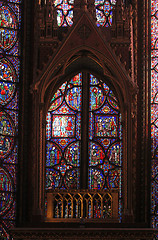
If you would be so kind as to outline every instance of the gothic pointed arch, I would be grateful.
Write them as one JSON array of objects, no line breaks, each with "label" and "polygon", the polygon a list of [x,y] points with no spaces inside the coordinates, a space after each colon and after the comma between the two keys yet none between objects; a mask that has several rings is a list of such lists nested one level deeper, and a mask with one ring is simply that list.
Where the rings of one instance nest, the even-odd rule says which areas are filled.
[{"label": "gothic pointed arch", "polygon": [[[91,43],[87,42],[86,46],[77,45],[73,47],[69,44],[65,43],[59,49],[59,58],[56,54],[55,60],[51,59],[44,72],[33,87],[37,92],[34,94],[38,96],[36,110],[39,114],[38,122],[37,126],[41,129],[38,137],[41,151],[38,152],[37,161],[41,162],[40,179],[38,179],[39,185],[36,191],[41,191],[41,210],[44,211],[45,192],[44,189],[46,184],[47,192],[51,192],[50,181],[49,181],[54,175],[53,188],[69,188],[68,185],[65,185],[68,180],[68,175],[67,180],[63,177],[65,172],[71,172],[71,166],[70,166],[65,157],[70,148],[75,150],[82,143],[77,143],[77,139],[74,139],[74,146],[71,147],[71,141],[63,139],[62,145],[64,141],[68,141],[64,151],[62,150],[61,143],[60,134],[54,131],[55,125],[50,125],[53,132],[50,132],[52,139],[55,139],[51,143],[44,139],[47,139],[46,127],[49,129],[46,123],[46,118],[48,110],[54,94],[64,91],[61,86],[69,86],[68,82],[79,74],[85,77],[81,80],[86,83],[88,89],[87,81],[90,81],[90,75],[97,79],[96,81],[102,81],[109,87],[116,97],[119,105],[119,110],[121,114],[121,120],[119,120],[122,127],[122,145],[121,149],[123,158],[121,179],[122,185],[121,190],[123,194],[124,209],[122,214],[128,211],[128,212],[132,213],[132,206],[129,202],[133,193],[128,190],[133,187],[128,184],[131,173],[128,169],[127,165],[132,164],[132,155],[135,144],[132,140],[127,143],[127,139],[130,139],[135,130],[133,125],[134,97],[137,91],[137,88],[126,71],[114,54],[111,48],[102,40],[98,33],[98,41],[101,45],[101,49],[95,50],[92,48]],[[76,118],[73,111],[78,110],[69,105],[67,112],[70,116],[63,120],[66,125],[70,119],[71,125],[73,125]],[[51,113],[47,119],[50,117],[54,119],[49,121],[56,121],[62,118],[57,111],[53,114],[55,109],[51,108]],[[67,89],[65,93],[63,93],[63,97],[57,97],[56,103],[65,101],[66,107],[68,103],[66,92],[71,91]],[[59,157],[54,164],[53,169],[50,165],[51,153],[54,149],[54,157],[57,153]],[[79,172],[80,166],[78,162],[77,172],[75,173],[75,168],[72,172],[79,177],[78,178],[75,185],[76,189],[80,187]],[[71,33],[68,39],[68,43],[75,37],[75,28]],[[111,143],[111,147],[105,154],[108,156],[113,149],[118,147]],[[87,28],[92,28],[87,17],[86,21],[84,16],[84,22],[87,22]],[[62,138],[73,137],[66,135],[68,130],[65,129],[65,134]],[[82,18],[80,24],[76,26],[76,29],[82,27]],[[46,183],[44,179],[45,164],[46,166]],[[81,188],[88,189],[88,185],[84,184]],[[110,187],[107,178],[103,181]],[[49,203],[52,201],[48,195]],[[85,156],[81,147],[81,149],[82,155]],[[101,148],[105,152],[104,146],[103,148],[101,144]],[[93,147],[98,148],[97,146],[91,146],[92,150]],[[79,128],[82,128],[79,122]],[[51,207],[48,203],[48,209]],[[52,209],[46,212],[52,212]],[[104,52],[100,53],[103,48]],[[88,122],[85,123],[88,127]],[[86,100],[88,103],[88,96]]]}]

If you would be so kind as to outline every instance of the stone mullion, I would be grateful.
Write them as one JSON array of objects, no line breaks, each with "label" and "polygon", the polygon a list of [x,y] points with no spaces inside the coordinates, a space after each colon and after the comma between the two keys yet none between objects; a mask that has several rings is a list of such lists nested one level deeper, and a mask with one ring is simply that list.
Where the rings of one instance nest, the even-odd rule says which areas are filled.
[{"label": "stone mullion", "polygon": [[149,166],[150,152],[149,150],[150,148],[148,140],[150,138],[149,131],[149,80],[148,71],[149,67],[148,66],[149,62],[148,55],[148,47],[149,49],[148,40],[148,5],[149,5],[148,1],[144,1],[143,7],[143,11],[142,18],[143,16],[142,27],[142,34],[143,38],[142,47],[142,84],[142,124],[142,138],[141,143],[142,141],[141,160],[141,190],[142,194],[141,203],[141,221],[145,222],[145,223],[149,224],[149,215],[147,214],[149,205],[148,202],[149,198],[148,197],[150,193],[148,189],[149,189],[148,180],[150,175],[149,172]]},{"label": "stone mullion", "polygon": [[89,121],[89,117],[88,113],[89,103],[88,98],[89,100],[89,85],[88,87],[89,78],[88,74],[85,72],[83,72],[82,75],[82,107],[81,128],[81,162],[80,169],[82,169],[82,170],[80,174],[81,184],[81,189],[87,189],[88,187],[88,164],[89,160],[88,153],[88,128],[89,124],[87,124]]},{"label": "stone mullion", "polygon": [[145,133],[145,164],[144,162],[145,170],[145,181],[144,185],[145,197],[145,211],[144,209],[145,214],[144,219],[146,223],[150,226],[150,194],[151,192],[150,187],[150,183],[151,177],[150,179],[151,171],[151,165],[150,161],[151,157],[151,142],[150,138],[151,134],[150,123],[150,91],[151,87],[150,86],[151,82],[150,69],[150,25],[149,21],[150,17],[150,1],[145,1],[145,5],[144,14],[145,14],[144,23],[145,28],[144,29],[144,47],[145,51],[144,56],[145,66],[144,79],[145,90],[144,92],[145,102],[144,111],[146,116],[145,117],[145,126],[146,131],[144,131]]},{"label": "stone mullion", "polygon": [[[145,146],[144,125],[146,120],[144,118],[144,107],[145,101],[143,92],[144,90],[144,56],[143,58],[144,50],[144,46],[143,42],[144,34],[144,15],[141,13],[144,13],[144,4],[143,4],[138,1],[137,4],[137,14],[138,18],[137,27],[139,31],[137,35],[137,63],[139,67],[138,69],[137,67],[137,84],[139,89],[137,103],[138,109],[139,111],[137,115],[137,119],[138,123],[137,128],[137,147],[136,172],[137,176],[136,181],[136,191],[137,197],[136,216],[136,221],[140,222],[143,221],[144,217],[144,212],[145,208],[144,201],[144,181],[145,173],[144,161],[145,155]],[[140,192],[141,194],[141,199],[140,196]]]},{"label": "stone mullion", "polygon": [[32,193],[28,187],[30,184],[31,178],[30,180],[28,165],[30,170],[32,166],[31,156],[28,150],[30,148],[30,144],[28,142],[30,131],[27,129],[32,129],[32,119],[29,118],[32,114],[32,98],[30,94],[29,88],[32,81],[32,62],[30,61],[32,53],[32,43],[31,38],[32,34],[31,27],[32,26],[31,17],[32,13],[31,12],[33,9],[33,5],[32,1],[24,1],[23,8],[23,16],[24,22],[22,26],[24,34],[21,36],[22,44],[22,48],[21,69],[21,73],[20,78],[22,78],[20,89],[21,89],[20,94],[20,131],[19,129],[20,137],[19,157],[20,169],[20,173],[18,178],[19,182],[18,205],[22,207],[18,208],[17,224],[24,224],[29,220],[32,209],[31,208],[31,201]]},{"label": "stone mullion", "polygon": [[44,154],[43,148],[43,144],[46,144],[43,140],[44,135],[43,134],[44,128],[45,130],[45,125],[43,121],[43,109],[44,105],[40,102],[38,91],[34,91],[34,118],[33,122],[34,128],[32,137],[33,147],[32,152],[33,150],[33,158],[32,158],[34,162],[33,165],[32,180],[33,185],[32,189],[33,193],[33,220],[40,222],[43,220],[43,203],[44,199],[43,198],[44,184],[44,180],[43,176],[45,172],[44,173],[43,162],[43,152]]}]

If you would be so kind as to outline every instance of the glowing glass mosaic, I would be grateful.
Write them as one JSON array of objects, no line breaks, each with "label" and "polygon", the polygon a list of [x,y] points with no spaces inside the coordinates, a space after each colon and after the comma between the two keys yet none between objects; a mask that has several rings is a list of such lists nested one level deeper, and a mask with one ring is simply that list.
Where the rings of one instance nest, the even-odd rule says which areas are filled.
[{"label": "glowing glass mosaic", "polygon": [[112,10],[116,4],[116,0],[95,0],[96,12],[96,16],[97,22],[96,22],[98,27],[100,26],[104,26],[108,27],[112,25]]},{"label": "glowing glass mosaic", "polygon": [[5,105],[9,102],[10,102],[13,97],[13,96],[15,93],[15,86],[14,82],[16,82],[17,78],[15,73],[15,69],[14,69],[12,64],[7,59],[3,58],[0,61],[0,103],[1,105]]},{"label": "glowing glass mosaic", "polygon": [[[96,77],[90,74],[88,76],[89,81],[79,73],[71,79],[62,84],[52,97],[46,119],[47,120],[46,133],[46,190],[53,189],[53,190],[62,189],[82,189],[81,180],[83,162],[87,161],[87,172],[88,174],[87,189],[97,190],[110,189],[117,189],[119,193],[120,200],[121,202],[121,183],[122,161],[122,138],[121,115],[119,109],[119,104],[117,99],[112,90],[101,80],[96,79]],[[101,210],[101,202],[96,195],[93,218],[100,218]],[[56,201],[55,217],[61,217],[60,209],[61,209],[60,199]],[[91,217],[91,201],[88,197],[85,204],[87,211],[87,216]],[[111,216],[111,203],[105,203],[104,212],[106,216]],[[88,158],[84,159],[83,152],[84,145],[82,143],[82,138],[86,139]],[[82,121],[89,116],[89,122],[87,122],[88,130],[87,135],[84,133]],[[80,215],[79,207],[80,205],[77,201],[75,218]],[[64,216],[70,217],[70,213],[65,212]],[[87,109],[84,109],[85,102],[88,102]],[[98,211],[100,205],[100,213]],[[90,96],[85,99],[85,96]]]},{"label": "glowing glass mosaic", "polygon": [[[51,104],[47,116],[47,122],[46,135],[47,139],[46,162],[46,188],[49,189],[61,188],[66,189],[75,188],[79,188],[79,182],[80,174],[79,170],[80,164],[80,145],[81,137],[80,133],[81,125],[81,95],[82,77],[80,73],[71,79],[60,86],[59,90],[55,93],[51,101]],[[57,101],[57,99],[62,99],[62,101]],[[72,93],[72,96],[69,94]]]},{"label": "glowing glass mosaic", "polygon": [[96,137],[117,137],[117,116],[105,115],[96,115],[95,118],[95,131]]},{"label": "glowing glass mosaic", "polygon": [[80,153],[79,148],[80,150],[80,145],[79,141],[74,143],[73,143],[69,145],[65,152],[65,157],[68,163],[72,165],[73,166],[79,167],[80,163]]},{"label": "glowing glass mosaic", "polygon": [[52,121],[52,138],[55,137],[60,137],[58,138],[65,137],[74,137],[75,133],[75,115],[53,115],[52,118],[53,118]]},{"label": "glowing glass mosaic", "polygon": [[[102,189],[117,188],[121,191],[120,185],[121,179],[121,168],[122,154],[121,123],[120,125],[121,117],[118,102],[114,94],[105,83],[104,84],[101,80],[97,80],[93,75],[90,75],[90,90],[89,119],[89,139],[91,140],[89,146],[89,189]],[[98,96],[99,94],[101,100],[99,105],[98,102]],[[94,88],[98,94],[96,94],[94,100]],[[116,173],[117,175],[117,185],[116,182]],[[115,102],[115,105],[112,103]]]},{"label": "glowing glass mosaic", "polygon": [[5,172],[5,170],[1,168],[0,169],[0,215],[4,214],[9,208],[11,204],[13,201],[13,197],[12,195],[13,189],[10,176],[9,177],[9,173]]},{"label": "glowing glass mosaic", "polygon": [[20,2],[22,1],[16,0],[7,0],[5,1],[0,1],[0,238],[4,239],[9,240],[10,238],[8,231],[9,228],[14,226],[15,222],[16,214],[16,181],[18,158],[18,122],[19,100],[19,80],[20,58],[19,36],[21,25],[21,15]]},{"label": "glowing glass mosaic", "polygon": [[3,6],[3,4],[0,8],[0,36],[1,34],[0,43],[0,47],[5,50],[7,50],[13,47],[17,40],[17,25],[16,16],[12,10],[7,6]]},{"label": "glowing glass mosaic", "polygon": [[63,27],[72,26],[73,22],[73,8],[74,0],[55,0],[54,3],[55,8],[56,6],[57,12],[57,23],[59,27]]},{"label": "glowing glass mosaic", "polygon": [[155,0],[151,0],[151,137],[152,143],[151,147],[152,153],[152,182],[151,189],[152,187],[151,198],[152,202],[151,211],[152,217],[151,221],[153,227],[158,229],[158,193],[158,142],[158,0],[154,1]]}]

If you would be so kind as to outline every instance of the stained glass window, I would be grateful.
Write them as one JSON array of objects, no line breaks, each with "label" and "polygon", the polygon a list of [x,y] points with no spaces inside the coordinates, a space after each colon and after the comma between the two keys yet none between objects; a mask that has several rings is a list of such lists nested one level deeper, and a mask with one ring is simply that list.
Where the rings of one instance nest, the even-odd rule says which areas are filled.
[{"label": "stained glass window", "polygon": [[[54,6],[56,7],[57,13],[57,24],[60,28],[61,26],[63,27],[72,26],[73,22],[73,16],[74,0],[54,0]],[[95,0],[96,12],[97,26],[104,26],[108,27],[112,25],[112,10],[113,8],[116,4],[116,0]]]},{"label": "stained glass window", "polygon": [[[86,188],[90,190],[117,189],[119,193],[119,197],[121,200],[121,185],[122,163],[122,137],[121,116],[119,108],[119,103],[112,90],[108,87],[106,83],[101,80],[99,80],[91,74],[79,73],[68,81],[64,82],[54,94],[47,114],[46,139],[46,190],[54,190],[64,189],[68,190],[75,189],[81,189]],[[119,212],[121,216],[121,201],[120,199]],[[60,216],[59,212],[60,206],[57,206],[58,212],[57,216]],[[91,203],[90,197],[87,196],[89,200],[84,201]],[[98,202],[99,194],[95,201]],[[61,195],[56,197],[60,199]],[[58,205],[61,204],[59,200]]]},{"label": "stained glass window", "polygon": [[73,23],[73,8],[74,0],[54,0],[54,6],[56,7],[57,11],[57,24],[60,28],[61,26],[64,27],[71,26]]},{"label": "stained glass window", "polygon": [[93,75],[90,75],[90,93],[89,116],[89,189],[103,189],[120,188],[121,180],[121,158],[122,154],[121,127],[121,118],[117,99],[107,85],[101,81],[97,80]]},{"label": "stained glass window", "polygon": [[112,25],[112,10],[116,3],[116,0],[95,0],[96,12],[97,26],[104,26],[108,27]]},{"label": "stained glass window", "polygon": [[16,181],[18,153],[18,122],[19,100],[19,79],[20,57],[20,47],[19,36],[21,25],[21,19],[20,0],[6,0],[4,1],[0,1],[0,239],[9,239],[8,228],[14,226],[16,215]]},{"label": "stained glass window", "polygon": [[151,131],[152,147],[151,145],[152,153],[152,196],[151,194],[152,200],[152,225],[153,227],[158,229],[158,1],[152,0],[151,1]]}]

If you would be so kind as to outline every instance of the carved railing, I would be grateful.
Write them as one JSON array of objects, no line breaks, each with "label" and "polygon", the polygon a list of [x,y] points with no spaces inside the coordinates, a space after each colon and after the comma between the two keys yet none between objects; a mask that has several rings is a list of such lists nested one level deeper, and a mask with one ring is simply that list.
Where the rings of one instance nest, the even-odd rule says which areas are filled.
[{"label": "carved railing", "polygon": [[47,202],[46,217],[46,221],[50,222],[61,221],[81,221],[81,219],[86,219],[86,221],[93,221],[96,219],[101,219],[108,222],[114,221],[118,222],[118,191],[114,191],[108,192],[109,191],[91,190],[62,190],[58,191],[50,190],[47,193]]}]

